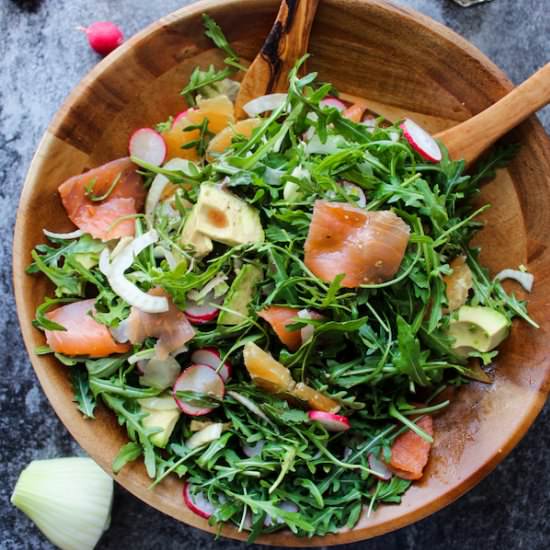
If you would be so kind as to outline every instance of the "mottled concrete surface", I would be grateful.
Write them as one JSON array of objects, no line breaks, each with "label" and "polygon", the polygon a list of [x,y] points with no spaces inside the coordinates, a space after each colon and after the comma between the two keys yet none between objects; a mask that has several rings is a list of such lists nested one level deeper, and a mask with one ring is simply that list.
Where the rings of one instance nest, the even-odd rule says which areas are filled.
[{"label": "mottled concrete surface", "polygon": [[[96,20],[109,19],[120,23],[128,36],[157,18],[190,2],[183,0],[0,0],[0,233],[2,237],[0,244],[0,310],[2,373],[0,377],[0,462],[3,482],[0,486],[0,549],[46,549],[51,547],[25,517],[10,506],[8,499],[20,471],[31,459],[68,455],[81,452],[53,412],[38,385],[23,347],[16,319],[11,286],[11,236],[20,188],[32,155],[47,124],[69,91],[98,60],[85,46],[83,37],[74,30],[75,26]],[[457,502],[422,522],[375,540],[353,545],[357,549],[409,549],[518,548],[540,549],[548,547],[550,539],[550,477],[547,455],[550,444],[550,435],[545,425],[550,418],[548,405],[526,437],[506,460],[484,481]],[[550,19],[547,0],[497,0],[475,8],[461,9],[449,0],[401,0],[401,4],[417,9],[452,27],[482,49],[518,83],[550,58]],[[100,543],[100,549],[130,548],[139,549],[213,548],[236,549],[244,546],[232,541],[214,541],[212,537],[178,523],[141,503],[123,490],[117,488],[111,528]],[[546,128],[550,128],[550,114],[547,109],[541,116]]]}]

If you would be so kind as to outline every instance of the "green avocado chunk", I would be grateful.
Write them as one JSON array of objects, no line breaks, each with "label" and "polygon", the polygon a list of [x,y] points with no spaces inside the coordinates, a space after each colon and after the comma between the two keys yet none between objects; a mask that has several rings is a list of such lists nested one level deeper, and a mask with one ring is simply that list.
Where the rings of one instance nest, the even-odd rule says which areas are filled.
[{"label": "green avocado chunk", "polygon": [[474,350],[482,352],[486,352],[494,349],[507,337],[510,329],[510,322],[505,316],[492,308],[481,306],[463,306],[458,310],[456,319],[451,320],[448,333],[454,340],[453,348],[459,353],[465,355]]},{"label": "green avocado chunk", "polygon": [[233,194],[214,185],[204,183],[201,186],[194,212],[196,216],[195,225],[195,230],[212,240],[231,246],[249,243],[264,242],[264,232],[262,227],[258,210],[249,205],[245,201]]},{"label": "green avocado chunk", "polygon": [[255,289],[258,284],[263,278],[263,271],[258,267],[251,264],[246,264],[241,269],[232,284],[223,305],[226,308],[232,312],[222,310],[219,315],[217,321],[219,325],[239,325],[248,315],[248,307],[252,300]]},{"label": "green avocado chunk", "polygon": [[142,419],[142,423],[145,428],[160,428],[160,430],[149,437],[151,441],[156,447],[164,448],[168,442],[181,413],[172,397],[156,397],[158,398],[143,399],[139,401],[142,411],[149,414]]}]

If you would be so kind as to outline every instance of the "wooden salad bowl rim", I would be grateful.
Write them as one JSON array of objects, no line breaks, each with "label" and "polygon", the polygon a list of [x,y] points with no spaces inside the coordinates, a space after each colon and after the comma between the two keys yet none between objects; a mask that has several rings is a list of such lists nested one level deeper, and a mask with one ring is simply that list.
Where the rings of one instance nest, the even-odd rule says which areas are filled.
[{"label": "wooden salad bowl rim", "polygon": [[[41,228],[64,231],[70,227],[55,191],[61,181],[79,170],[125,155],[128,131],[141,120],[151,124],[176,111],[170,102],[195,63],[223,59],[201,34],[200,15],[206,11],[219,22],[243,57],[252,60],[276,13],[278,0],[206,0],[183,8],[147,27],[98,64],[71,93],[43,136],[29,170],[22,193],[15,227],[13,275],[18,315],[25,344],[43,389],[60,419],[83,448],[111,475],[111,462],[126,438],[111,413],[100,407],[94,421],[84,420],[72,401],[72,392],[65,369],[51,357],[34,355],[33,349],[43,343],[43,335],[31,326],[36,307],[50,289],[44,279],[25,275],[32,247],[42,240]],[[524,262],[535,275],[535,290],[529,297],[530,311],[541,327],[538,332],[517,321],[497,363],[493,386],[474,383],[458,393],[450,409],[436,419],[436,442],[426,477],[410,489],[399,506],[383,505],[369,518],[362,517],[356,529],[323,537],[299,538],[287,531],[261,536],[257,542],[289,546],[325,546],[363,540],[410,524],[442,508],[470,489],[494,468],[518,443],[544,405],[550,386],[550,317],[547,298],[550,294],[550,218],[544,219],[550,209],[550,144],[539,122],[532,117],[513,133],[524,144],[517,158],[482,193],[494,201],[494,217],[487,217],[491,245],[482,248],[492,271]],[[312,34],[310,67],[327,76],[344,91],[371,99],[383,112],[414,112],[433,132],[457,123],[490,105],[511,89],[512,84],[492,62],[453,31],[414,11],[379,0],[322,0]],[[114,477],[124,487],[145,502],[180,521],[213,533],[217,530],[185,507],[181,498],[181,481],[170,478],[153,490],[139,460]],[[224,525],[221,535],[245,540],[246,534]],[[337,63],[344,44],[351,62]],[[152,101],[157,93],[164,101]]]}]

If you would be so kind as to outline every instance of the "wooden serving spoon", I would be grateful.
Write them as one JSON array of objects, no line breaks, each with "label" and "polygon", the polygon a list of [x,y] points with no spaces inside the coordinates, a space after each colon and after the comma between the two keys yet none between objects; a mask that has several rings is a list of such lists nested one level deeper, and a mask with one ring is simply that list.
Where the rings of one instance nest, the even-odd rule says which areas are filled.
[{"label": "wooden serving spoon", "polygon": [[501,137],[531,115],[550,102],[550,63],[548,63],[532,76],[490,107],[469,119],[451,128],[438,133],[435,137],[443,142],[449,151],[450,159],[464,159],[467,165],[472,164],[485,151]]},{"label": "wooden serving spoon", "polygon": [[[282,0],[276,20],[262,48],[246,72],[236,100],[236,111],[239,118],[246,116],[242,108],[250,100],[269,93],[287,91],[288,75],[297,60],[307,52],[309,37],[319,0]],[[501,137],[531,115],[550,102],[550,62],[492,106],[464,122],[439,133],[434,136],[445,144],[452,159],[464,159],[467,166],[471,165],[492,145]],[[369,101],[357,98],[361,104]]]},{"label": "wooden serving spoon", "polygon": [[297,60],[301,58],[307,51],[312,24],[315,16],[319,0],[282,0],[278,14],[273,26],[260,51],[248,69],[243,79],[236,101],[236,111],[239,118],[246,117],[242,107],[249,101],[260,96],[276,92],[285,92],[288,87],[288,75]]}]

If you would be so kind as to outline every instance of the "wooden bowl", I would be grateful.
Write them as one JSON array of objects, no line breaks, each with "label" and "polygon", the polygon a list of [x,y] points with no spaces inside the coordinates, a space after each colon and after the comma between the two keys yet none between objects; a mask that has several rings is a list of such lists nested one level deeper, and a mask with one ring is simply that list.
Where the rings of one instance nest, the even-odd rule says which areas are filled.
[{"label": "wooden bowl", "polygon": [[[163,120],[184,108],[179,92],[195,66],[223,60],[203,35],[200,17],[206,10],[221,24],[238,53],[251,60],[259,48],[275,16],[278,0],[212,0],[195,4],[162,19],[133,38],[93,69],[71,94],[44,135],[27,176],[18,212],[14,248],[14,281],[18,312],[24,339],[39,380],[55,411],[81,446],[109,473],[113,457],[127,439],[110,412],[100,409],[95,421],[84,420],[75,408],[65,368],[50,357],[37,357],[32,350],[44,342],[42,334],[31,326],[36,308],[50,288],[43,277],[31,277],[24,274],[32,247],[43,240],[42,227],[61,231],[71,228],[55,190],[66,177],[126,154],[130,131]],[[550,275],[549,227],[550,223],[550,142],[536,119],[530,119],[514,132],[513,139],[523,143],[520,154],[509,167],[483,189],[483,199],[493,203],[480,239],[484,262],[493,272],[525,263],[535,275],[535,288],[529,299],[530,314],[542,325],[539,331],[517,322],[495,365],[495,379],[492,385],[473,383],[459,391],[451,407],[436,420],[436,440],[426,477],[410,489],[400,506],[382,505],[368,520],[365,516],[354,531],[302,540],[285,531],[260,538],[262,543],[296,546],[332,545],[365,539],[403,526],[424,517],[453,501],[491,471],[515,446],[541,410],[549,389],[550,368],[549,317]],[[448,29],[419,14],[378,0],[323,0],[312,31],[310,69],[318,71],[322,80],[333,82],[340,90],[371,99],[373,108],[393,119],[407,113],[433,132],[449,127],[488,107],[513,87],[505,75],[475,48]],[[211,532],[215,531],[182,504],[180,481],[171,478],[152,492],[142,464],[136,463],[117,475],[117,481],[143,501],[185,523]],[[247,536],[225,526],[223,535],[241,540]]]}]

